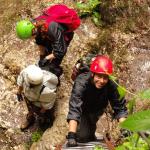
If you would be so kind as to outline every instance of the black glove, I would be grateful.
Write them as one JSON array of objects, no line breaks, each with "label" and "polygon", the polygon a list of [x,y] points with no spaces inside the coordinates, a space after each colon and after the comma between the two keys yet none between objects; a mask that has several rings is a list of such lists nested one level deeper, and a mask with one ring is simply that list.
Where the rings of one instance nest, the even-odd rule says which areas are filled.
[{"label": "black glove", "polygon": [[73,147],[77,146],[76,133],[72,132],[69,132],[67,136],[68,142],[66,146],[69,147]]},{"label": "black glove", "polygon": [[39,67],[43,67],[49,63],[49,60],[45,58],[39,61]]},{"label": "black glove", "polygon": [[16,94],[17,96],[17,100],[20,101],[18,102],[23,101],[23,99],[22,94],[18,93]]},{"label": "black glove", "polygon": [[120,129],[122,139],[123,138],[124,138],[128,137],[132,135],[132,132],[126,129]]}]

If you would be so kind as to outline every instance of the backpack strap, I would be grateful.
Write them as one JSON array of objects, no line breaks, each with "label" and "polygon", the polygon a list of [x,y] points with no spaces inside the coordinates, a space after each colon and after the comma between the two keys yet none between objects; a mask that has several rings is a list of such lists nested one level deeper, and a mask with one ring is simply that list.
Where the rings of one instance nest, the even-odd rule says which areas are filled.
[{"label": "backpack strap", "polygon": [[44,85],[43,85],[40,91],[40,95],[41,94],[46,86]]}]

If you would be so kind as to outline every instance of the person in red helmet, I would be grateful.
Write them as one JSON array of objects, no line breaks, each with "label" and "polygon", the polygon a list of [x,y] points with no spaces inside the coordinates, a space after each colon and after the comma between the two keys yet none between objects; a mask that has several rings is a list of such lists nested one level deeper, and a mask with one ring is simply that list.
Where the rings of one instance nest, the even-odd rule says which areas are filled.
[{"label": "person in red helmet", "polygon": [[68,143],[67,141],[67,146],[70,147],[77,146],[77,141],[80,142],[87,142],[96,140],[95,132],[96,130],[96,124],[99,118],[104,112],[109,103],[110,103],[112,108],[114,111],[114,118],[118,120],[120,122],[124,121],[127,116],[127,109],[125,105],[126,101],[124,97],[120,99],[120,97],[119,93],[117,89],[117,85],[111,80],[109,78],[109,74],[110,76],[113,72],[113,65],[111,60],[106,56],[99,55],[92,61],[90,67],[90,71],[85,73],[80,73],[82,74],[78,75],[74,83],[69,103],[69,110],[67,118],[67,120],[69,124],[69,129],[67,137]]}]

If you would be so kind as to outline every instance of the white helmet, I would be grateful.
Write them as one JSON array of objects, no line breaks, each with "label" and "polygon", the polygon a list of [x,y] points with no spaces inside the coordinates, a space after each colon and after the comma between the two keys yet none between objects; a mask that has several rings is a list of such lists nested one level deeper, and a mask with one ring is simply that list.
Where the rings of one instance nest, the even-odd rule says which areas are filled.
[{"label": "white helmet", "polygon": [[27,76],[27,80],[30,84],[37,85],[42,83],[43,79],[43,73],[41,69],[35,65],[29,65],[26,69]]}]

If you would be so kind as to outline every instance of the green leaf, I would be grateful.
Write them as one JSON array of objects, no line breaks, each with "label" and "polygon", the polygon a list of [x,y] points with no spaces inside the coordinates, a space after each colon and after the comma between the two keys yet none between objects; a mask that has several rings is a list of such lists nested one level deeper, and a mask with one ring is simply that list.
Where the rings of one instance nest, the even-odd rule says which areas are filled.
[{"label": "green leaf", "polygon": [[150,100],[150,89],[146,89],[148,90],[145,90],[139,93],[138,95],[141,99],[146,100],[144,99]]},{"label": "green leaf", "polygon": [[140,134],[134,133],[132,135],[126,138],[123,144],[118,146],[115,150],[149,150],[148,145],[145,140],[142,139],[139,135]]},{"label": "green leaf", "polygon": [[144,111],[138,112],[128,117],[125,121],[120,124],[121,127],[127,129],[131,131],[137,131],[135,132],[141,131],[145,131],[150,130],[150,110],[148,110]]},{"label": "green leaf", "polygon": [[78,9],[80,9],[81,12],[88,9],[86,5],[85,4],[77,3],[76,5]]},{"label": "green leaf", "polygon": [[119,146],[114,149],[116,150],[126,150],[125,146],[121,145],[123,146]]},{"label": "green leaf", "polygon": [[33,131],[31,141],[33,142],[37,142],[42,136],[43,132],[39,130],[34,132]]},{"label": "green leaf", "polygon": [[98,26],[100,25],[99,20],[97,17],[93,16],[92,19],[95,25]]},{"label": "green leaf", "polygon": [[97,5],[101,3],[100,0],[88,0],[89,2],[89,4]]},{"label": "green leaf", "polygon": [[93,16],[97,17],[99,20],[101,18],[100,14],[97,12],[93,12]]},{"label": "green leaf", "polygon": [[83,17],[85,15],[86,15],[90,16],[94,13],[98,11],[96,10],[98,7],[100,3],[100,0],[89,0],[89,1],[85,3],[78,2],[77,1],[76,6],[79,10],[79,15]]},{"label": "green leaf", "polygon": [[113,81],[118,85],[117,89],[118,91],[120,96],[119,99],[120,100],[124,97],[126,93],[126,89],[122,86],[119,85],[116,81],[117,78],[115,76],[109,75],[109,79]]},{"label": "green leaf", "polygon": [[136,98],[133,98],[133,99],[129,101],[127,105],[129,112],[129,114],[132,114],[134,110],[134,108],[136,104],[135,102]]},{"label": "green leaf", "polygon": [[118,78],[112,75],[109,75],[109,79],[113,81],[114,81]]},{"label": "green leaf", "polygon": [[120,96],[119,99],[120,100],[124,97],[126,93],[126,89],[123,87],[119,85],[117,88],[118,91]]},{"label": "green leaf", "polygon": [[102,146],[96,145],[95,144],[94,150],[104,150],[104,148],[100,147]]},{"label": "green leaf", "polygon": [[100,3],[100,1],[98,0],[94,0],[94,3],[93,1],[89,2],[89,5],[91,8],[92,9],[96,8]]}]

